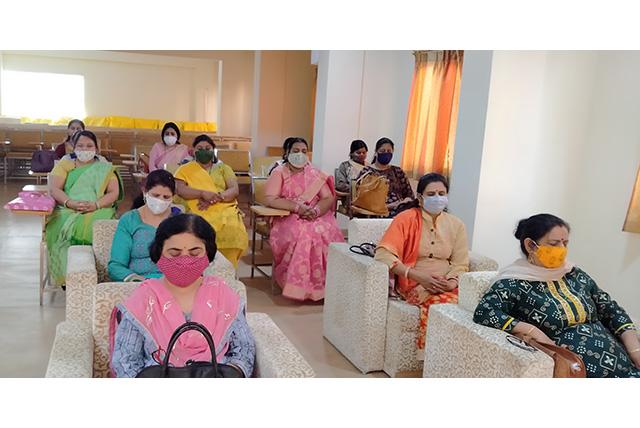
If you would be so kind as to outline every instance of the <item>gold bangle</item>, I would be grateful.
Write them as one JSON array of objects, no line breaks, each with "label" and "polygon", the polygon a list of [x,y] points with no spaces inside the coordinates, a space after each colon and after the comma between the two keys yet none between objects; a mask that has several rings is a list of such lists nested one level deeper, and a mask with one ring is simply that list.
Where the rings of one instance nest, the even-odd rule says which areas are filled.
[{"label": "gold bangle", "polygon": [[636,349],[628,351],[629,355],[631,353],[639,352],[640,350],[640,348],[636,348]]},{"label": "gold bangle", "polygon": [[69,208],[67,205],[70,200],[70,198],[67,198],[63,204],[63,205],[65,208]]},{"label": "gold bangle", "polygon": [[530,333],[537,327],[533,326],[532,326],[530,330],[526,333],[524,334],[529,335],[530,335]]},{"label": "gold bangle", "polygon": [[408,265],[404,273],[404,277],[408,279],[408,274],[410,269],[411,269]]},{"label": "gold bangle", "polygon": [[100,208],[99,201],[97,201],[95,202],[96,208],[98,211]]}]

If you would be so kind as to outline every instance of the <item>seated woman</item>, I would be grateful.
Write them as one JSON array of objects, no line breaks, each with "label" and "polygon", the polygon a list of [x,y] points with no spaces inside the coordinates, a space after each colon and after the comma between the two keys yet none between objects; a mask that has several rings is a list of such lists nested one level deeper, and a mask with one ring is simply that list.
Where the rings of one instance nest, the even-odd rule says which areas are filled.
[{"label": "seated woman", "polygon": [[430,173],[420,178],[417,188],[419,207],[404,211],[395,218],[385,233],[376,250],[375,259],[387,264],[391,273],[396,275],[396,291],[409,303],[420,306],[420,332],[417,343],[418,349],[424,349],[429,305],[441,303],[458,303],[458,274],[468,271],[469,260],[467,240],[464,223],[457,217],[444,211],[448,203],[448,192],[449,188],[446,178],[436,173]]},{"label": "seated woman", "polygon": [[[255,343],[245,317],[245,302],[220,278],[212,276],[203,276],[203,272],[214,259],[216,251],[216,239],[214,230],[204,219],[195,215],[180,214],[166,219],[159,225],[150,250],[151,259],[158,267],[164,276],[159,279],[146,279],[125,302],[116,306],[120,320],[116,327],[115,316],[110,327],[110,337],[114,338],[111,353],[111,368],[117,377],[134,377],[144,368],[161,363],[173,333],[179,326],[188,321],[198,322],[206,327],[213,337],[218,362],[230,365],[237,369],[241,376],[248,377],[252,375],[255,358]],[[211,354],[205,338],[199,334],[182,335],[171,354],[170,361],[176,367],[184,366],[187,361],[211,361]]]},{"label": "seated woman", "polygon": [[248,247],[248,235],[236,199],[239,193],[239,188],[235,174],[231,168],[218,160],[215,155],[215,144],[211,138],[204,134],[196,137],[193,144],[195,160],[181,166],[175,173],[178,195],[185,200],[187,211],[201,216],[211,224],[216,232],[216,243],[219,251],[236,267],[239,259]]},{"label": "seated woman", "polygon": [[305,139],[297,137],[293,140],[285,156],[285,163],[275,169],[265,184],[265,202],[272,208],[287,210],[291,212],[290,216],[273,219],[269,242],[272,250],[274,263],[274,278],[283,291],[284,297],[301,301],[308,299],[318,301],[324,299],[324,293],[328,247],[330,242],[343,242],[344,238],[333,215],[335,207],[335,193],[333,185],[333,177],[326,175],[309,163],[306,155],[308,147]]},{"label": "seated woman", "polygon": [[73,149],[72,138],[76,132],[85,130],[85,124],[81,120],[77,119],[73,119],[68,123],[67,130],[67,135],[65,139],[61,143],[56,146],[55,150],[56,158],[61,160],[65,155],[73,153]]},{"label": "seated woman", "polygon": [[473,318],[476,323],[519,335],[528,335],[539,342],[564,346],[581,357],[585,364],[587,377],[640,377],[640,345],[633,322],[624,310],[605,291],[601,290],[589,275],[566,259],[570,228],[564,220],[549,214],[538,214],[519,222],[515,235],[520,242],[520,248],[524,256],[500,271],[493,284],[478,304]]},{"label": "seated woman", "polygon": [[393,156],[394,144],[389,138],[383,137],[377,141],[375,149],[376,153],[373,159],[373,163],[362,170],[357,179],[371,173],[381,176],[386,177],[389,183],[389,189],[386,202],[389,213],[391,219],[404,210],[415,206],[415,199],[413,191],[406,175],[402,169],[396,166],[389,165]]},{"label": "seated woman", "polygon": [[92,132],[84,130],[76,133],[73,138],[74,152],[60,160],[51,172],[51,196],[60,204],[48,218],[45,232],[49,257],[49,269],[52,282],[56,285],[63,285],[65,281],[68,248],[72,245],[91,245],[93,232],[92,225],[95,220],[115,218],[115,203],[122,200],[124,193],[121,180],[116,170],[111,163],[101,161],[97,154],[97,138]]},{"label": "seated woman", "polygon": [[335,186],[337,191],[347,193],[351,192],[351,182],[358,177],[360,173],[368,164],[366,161],[366,157],[368,152],[368,148],[365,142],[361,140],[355,140],[351,142],[350,151],[350,159],[341,163],[336,172],[336,182]]},{"label": "seated woman", "polygon": [[143,196],[134,202],[134,209],[124,214],[120,219],[113,240],[108,270],[110,279],[117,282],[142,281],[146,278],[158,278],[161,274],[156,264],[151,261],[149,247],[153,240],[158,226],[162,221],[173,215],[180,214],[180,209],[171,206],[176,187],[174,176],[164,170],[156,170],[149,174],[146,180]]},{"label": "seated woman", "polygon": [[173,166],[181,164],[189,158],[189,151],[188,147],[180,143],[180,131],[177,125],[172,122],[168,122],[163,127],[161,134],[162,142],[155,143],[149,155],[149,172],[159,169],[166,169],[165,166]]}]

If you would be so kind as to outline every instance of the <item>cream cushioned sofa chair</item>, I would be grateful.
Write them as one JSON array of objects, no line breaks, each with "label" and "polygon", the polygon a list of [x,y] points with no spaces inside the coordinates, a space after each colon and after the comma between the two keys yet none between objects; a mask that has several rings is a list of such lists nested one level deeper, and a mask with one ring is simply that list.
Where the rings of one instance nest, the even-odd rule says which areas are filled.
[{"label": "cream cushioned sofa chair", "polygon": [[[329,248],[323,320],[323,335],[363,373],[384,370],[389,376],[421,376],[424,362],[419,358],[416,344],[419,324],[419,308],[401,300],[388,298],[389,284],[387,266],[369,257],[351,253],[348,247],[366,242],[378,243],[392,220],[388,219],[351,219],[348,229],[348,243],[332,243]],[[497,270],[497,262],[487,257],[470,253],[470,271]]]},{"label": "cream cushioned sofa chair", "polygon": [[444,304],[431,306],[427,330],[423,376],[428,377],[553,377],[553,359],[542,352],[521,344],[517,339],[502,331],[474,323],[473,314],[479,301],[491,285],[497,272],[472,272],[461,275],[459,281],[459,304]]},{"label": "cream cushioned sofa chair", "polygon": [[[92,246],[72,246],[69,251],[67,275],[67,307],[66,320],[58,325],[47,371],[46,377],[106,377],[108,373],[108,323],[113,307],[126,299],[139,284],[130,282],[108,282],[107,265],[110,255],[111,245],[117,224],[117,220],[102,220],[94,223],[94,238]],[[254,375],[261,377],[314,377],[315,373],[308,363],[267,314],[247,312],[247,320],[256,341],[256,358]],[[207,273],[221,277],[247,302],[246,289],[243,283],[235,279],[235,271],[232,264],[218,251],[213,263],[207,268]]]}]

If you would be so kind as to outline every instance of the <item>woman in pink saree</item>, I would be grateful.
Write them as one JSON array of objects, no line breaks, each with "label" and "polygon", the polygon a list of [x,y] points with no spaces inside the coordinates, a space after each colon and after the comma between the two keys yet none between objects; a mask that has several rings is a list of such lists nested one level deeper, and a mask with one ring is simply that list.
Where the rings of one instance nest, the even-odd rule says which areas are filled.
[{"label": "woman in pink saree", "polygon": [[285,162],[274,170],[267,181],[265,189],[265,199],[269,207],[291,211],[289,216],[273,219],[269,242],[272,250],[274,262],[274,277],[278,285],[282,288],[284,297],[301,301],[306,300],[321,301],[324,297],[328,245],[332,242],[344,242],[343,236],[333,215],[335,208],[335,190],[332,176],[328,176],[310,164],[307,155],[308,146],[304,138],[296,138],[288,145],[285,157]]}]

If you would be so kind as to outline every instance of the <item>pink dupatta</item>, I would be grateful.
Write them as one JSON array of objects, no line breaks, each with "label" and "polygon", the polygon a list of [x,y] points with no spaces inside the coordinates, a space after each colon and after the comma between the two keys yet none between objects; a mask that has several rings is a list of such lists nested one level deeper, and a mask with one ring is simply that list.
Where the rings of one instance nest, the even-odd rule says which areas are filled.
[{"label": "pink dupatta", "polygon": [[[170,339],[175,330],[186,321],[183,312],[161,279],[146,279],[124,303],[125,308],[133,315],[138,322],[153,338],[159,348],[159,357],[161,361],[166,351]],[[228,349],[228,330],[236,318],[240,309],[240,296],[228,286],[220,277],[206,276],[196,294],[191,317],[191,321],[203,324],[209,331],[213,338],[218,362],[224,356]],[[205,339],[199,332],[191,331],[180,336],[171,354],[170,361],[174,366],[184,366],[188,360],[199,361],[211,361],[211,352]]]}]

